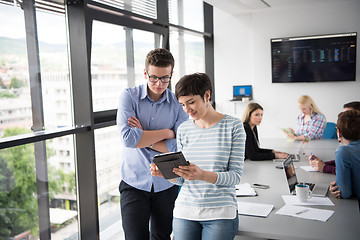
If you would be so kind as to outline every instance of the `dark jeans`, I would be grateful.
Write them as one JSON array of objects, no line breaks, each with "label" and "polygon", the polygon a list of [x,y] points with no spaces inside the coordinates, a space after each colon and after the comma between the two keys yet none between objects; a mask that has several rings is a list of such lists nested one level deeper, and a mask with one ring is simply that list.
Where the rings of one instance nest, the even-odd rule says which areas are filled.
[{"label": "dark jeans", "polygon": [[[144,240],[148,239],[155,240],[169,240],[172,229],[172,224],[174,203],[178,193],[178,187],[174,186],[166,190],[155,193],[153,190],[150,192],[145,191],[134,188],[123,181],[121,181],[119,186],[120,196],[120,203],[122,219],[122,224],[124,231],[126,240]],[[150,234],[149,231],[149,219],[150,221]]]}]

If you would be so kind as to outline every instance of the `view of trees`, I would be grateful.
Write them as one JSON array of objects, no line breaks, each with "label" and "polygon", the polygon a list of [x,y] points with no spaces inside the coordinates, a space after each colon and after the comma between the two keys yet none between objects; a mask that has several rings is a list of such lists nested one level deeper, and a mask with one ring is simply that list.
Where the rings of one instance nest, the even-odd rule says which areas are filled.
[{"label": "view of trees", "polygon": [[[14,236],[30,229],[33,235],[37,235],[38,227],[37,191],[36,184],[36,176],[35,167],[34,148],[32,144],[28,144],[10,148],[4,149],[0,151],[0,238]],[[61,169],[56,170],[49,165],[48,167],[49,189],[50,198],[54,197],[55,194],[64,192],[62,188],[65,184],[71,193],[75,191],[75,178],[74,173],[66,174]],[[28,133],[27,130],[20,128],[7,128],[4,133],[4,137]],[[47,152],[48,158],[54,154],[52,149],[47,148]]]}]

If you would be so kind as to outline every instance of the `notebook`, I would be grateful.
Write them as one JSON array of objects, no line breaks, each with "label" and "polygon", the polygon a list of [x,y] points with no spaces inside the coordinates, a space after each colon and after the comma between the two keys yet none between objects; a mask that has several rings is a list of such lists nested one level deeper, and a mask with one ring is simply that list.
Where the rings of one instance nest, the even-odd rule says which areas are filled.
[{"label": "notebook", "polygon": [[[295,169],[291,156],[288,156],[283,162],[283,167],[284,171],[288,184],[289,189],[291,194],[296,195],[295,188],[296,185],[299,184],[296,174]],[[324,197],[327,195],[328,187],[329,189],[329,184],[319,183],[313,184],[315,183],[304,183],[309,186],[313,196]]]}]

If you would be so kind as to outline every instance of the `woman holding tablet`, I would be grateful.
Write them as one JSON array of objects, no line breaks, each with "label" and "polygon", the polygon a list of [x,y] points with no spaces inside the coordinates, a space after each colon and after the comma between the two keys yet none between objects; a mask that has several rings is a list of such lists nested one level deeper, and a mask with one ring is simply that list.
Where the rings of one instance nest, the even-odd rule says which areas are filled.
[{"label": "woman holding tablet", "polygon": [[[238,230],[238,223],[237,205],[235,185],[239,184],[242,174],[244,161],[245,135],[242,122],[237,118],[217,112],[212,106],[210,101],[212,90],[211,81],[205,73],[196,73],[182,77],[176,85],[175,94],[186,113],[190,115],[192,119],[181,124],[177,132],[177,140],[178,150],[182,152],[191,165],[181,166],[172,170],[180,177],[169,180],[177,185],[182,186],[174,208],[173,232],[176,240],[192,240],[199,239],[216,240],[220,239],[227,240],[233,240]],[[151,164],[151,172],[153,176],[162,176],[155,164]]]},{"label": "woman holding tablet", "polygon": [[295,132],[293,129],[289,129],[293,132],[288,132],[284,131],[288,137],[297,141],[301,141],[321,139],[323,138],[323,133],[325,128],[326,122],[325,116],[322,114],[311,97],[306,95],[304,95],[299,98],[298,102],[298,106],[301,111],[297,118],[298,126],[298,130]]},{"label": "woman holding tablet", "polygon": [[275,151],[271,149],[265,149],[260,147],[258,136],[257,127],[261,123],[263,115],[263,110],[262,106],[256,103],[249,103],[246,108],[243,115],[242,119],[244,126],[246,132],[245,159],[256,160],[264,160],[281,159],[285,159],[288,155],[287,153]]}]

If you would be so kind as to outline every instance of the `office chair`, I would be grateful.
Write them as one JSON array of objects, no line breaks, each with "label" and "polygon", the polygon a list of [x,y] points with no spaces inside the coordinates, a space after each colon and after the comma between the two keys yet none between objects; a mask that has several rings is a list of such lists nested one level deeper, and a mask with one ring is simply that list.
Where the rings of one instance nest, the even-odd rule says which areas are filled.
[{"label": "office chair", "polygon": [[336,128],[336,124],[332,122],[327,122],[326,126],[324,130],[323,137],[323,139],[336,139],[337,137]]}]

